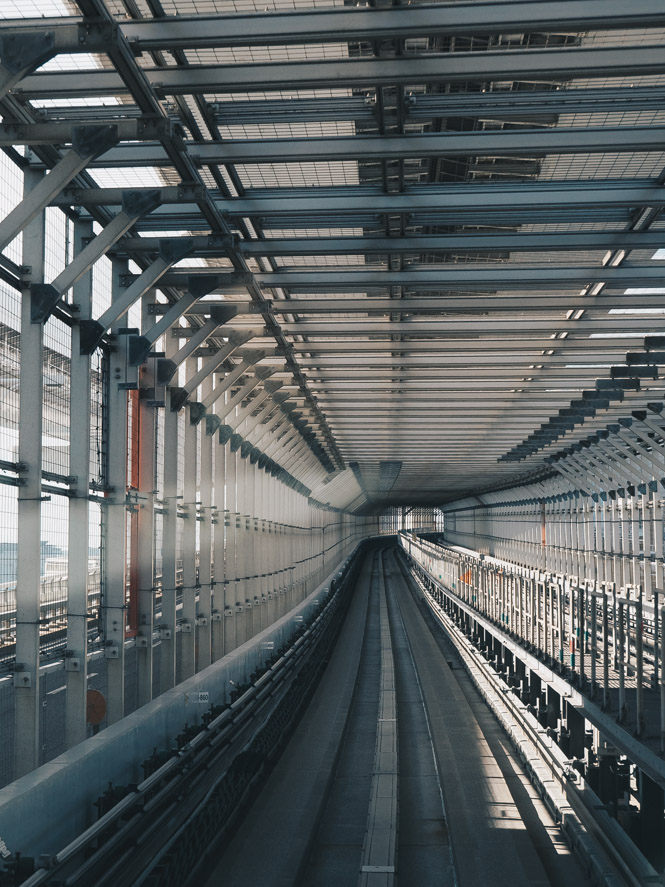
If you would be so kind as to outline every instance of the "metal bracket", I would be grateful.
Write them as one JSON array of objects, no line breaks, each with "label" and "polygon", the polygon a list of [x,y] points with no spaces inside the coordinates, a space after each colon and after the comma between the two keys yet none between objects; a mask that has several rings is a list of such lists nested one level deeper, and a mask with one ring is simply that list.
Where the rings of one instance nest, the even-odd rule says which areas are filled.
[{"label": "metal bracket", "polygon": [[177,370],[177,365],[173,360],[166,358],[160,358],[157,362],[157,384],[161,386],[167,385],[169,381],[173,378]]},{"label": "metal bracket", "polygon": [[51,283],[34,283],[30,285],[31,295],[31,323],[45,323],[51,315],[61,297],[60,293]]},{"label": "metal bracket", "polygon": [[226,424],[220,426],[219,431],[219,444],[223,446],[229,442],[234,433],[234,431],[232,427]]},{"label": "metal bracket", "polygon": [[206,435],[210,436],[214,435],[216,431],[221,425],[221,421],[219,417],[215,415],[206,415]]},{"label": "metal bracket", "polygon": [[73,127],[72,134],[72,149],[81,157],[97,157],[105,152],[118,143],[119,139],[118,128],[113,124],[105,125],[82,125]]},{"label": "metal bracket", "polygon": [[194,249],[194,242],[193,238],[186,237],[184,238],[178,238],[160,239],[159,254],[162,259],[170,264],[174,264],[188,255]]},{"label": "metal bracket", "polygon": [[189,395],[185,388],[179,387],[174,387],[170,389],[170,405],[171,411],[178,412],[186,403]]},{"label": "metal bracket", "polygon": [[91,355],[99,345],[104,335],[105,330],[97,320],[89,319],[79,321],[80,333],[80,351],[81,355]]},{"label": "metal bracket", "polygon": [[131,189],[123,191],[122,196],[122,210],[128,217],[141,217],[148,214],[161,203],[161,192],[158,188],[147,190]]},{"label": "metal bracket", "polygon": [[206,414],[204,403],[193,401],[190,404],[190,424],[194,425],[198,425]]},{"label": "metal bracket", "polygon": [[18,74],[22,71],[28,71],[33,70],[55,55],[55,32],[41,29],[38,33],[31,31],[9,31],[0,36],[0,60],[3,68],[13,74]]}]

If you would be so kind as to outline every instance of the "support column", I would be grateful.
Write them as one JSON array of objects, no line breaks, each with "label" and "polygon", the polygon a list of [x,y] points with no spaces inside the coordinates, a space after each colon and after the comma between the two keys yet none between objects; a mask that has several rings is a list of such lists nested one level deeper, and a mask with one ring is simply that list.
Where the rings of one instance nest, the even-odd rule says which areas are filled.
[{"label": "support column", "polygon": [[[31,323],[33,295],[29,286],[22,293],[21,327],[19,461],[23,465],[22,484],[18,489],[18,560],[17,571],[15,696],[14,777],[19,778],[37,767],[40,760],[40,693],[39,654],[40,647],[41,523],[42,417],[43,391],[43,323]],[[30,283],[42,283],[44,271],[44,213],[38,212],[24,230],[22,262],[30,269]],[[43,180],[41,174],[26,169],[24,183],[24,202]]]},{"label": "support column", "polygon": [[[176,597],[178,514],[178,458],[180,427],[179,414],[171,410],[167,398],[164,411],[164,445],[163,449],[164,471],[164,497],[162,567],[162,609],[160,631],[161,642],[160,659],[160,692],[165,692],[176,684]],[[177,349],[176,339],[165,335],[166,359],[171,358]]]},{"label": "support column", "polygon": [[226,464],[225,481],[226,496],[225,503],[225,546],[224,587],[223,650],[224,656],[236,648],[236,580],[238,575],[236,563],[237,545],[237,467],[236,462],[237,454],[231,451],[228,444],[224,447]]},{"label": "support column", "polygon": [[246,462],[237,450],[236,457],[236,501],[237,505],[236,524],[236,560],[235,605],[236,635],[235,642],[237,647],[241,646],[247,638],[246,625],[247,618],[246,599],[248,567],[247,548],[247,525],[246,470]]},{"label": "support column", "polygon": [[[211,583],[212,535],[211,517],[213,474],[212,436],[207,434],[204,420],[200,427],[201,468],[200,473],[200,490],[199,494],[201,513],[199,519],[200,548],[199,557],[199,597],[197,615],[197,670],[199,671],[209,666],[211,662],[212,587]],[[212,378],[208,377],[203,384],[202,393],[204,397],[212,390]]]},{"label": "support column", "polygon": [[[66,747],[71,747],[86,739],[87,663],[89,514],[90,448],[90,358],[80,354],[79,339],[80,326],[72,326],[70,396],[70,474],[75,480],[71,487],[72,497],[69,501],[68,572],[67,656],[65,660],[66,677],[65,724]],[[84,320],[91,317],[92,275],[88,271],[74,287],[74,301],[79,307],[79,317]],[[76,254],[80,253],[93,233],[92,223],[75,222],[74,233]]]},{"label": "support column", "polygon": [[215,662],[224,655],[225,588],[224,581],[226,577],[225,560],[225,506],[226,464],[226,447],[218,443],[215,445],[215,429],[213,429],[211,440],[213,444],[214,460],[214,514],[213,545],[214,583],[212,589],[211,661]]},{"label": "support column", "polygon": [[[155,531],[154,508],[156,436],[155,431],[155,407],[148,406],[147,397],[138,397],[138,449],[139,455],[138,476],[137,527],[138,550],[131,555],[138,559],[138,620],[137,651],[137,703],[139,707],[148,703],[153,698],[153,671],[154,667],[153,652],[154,614],[154,545]],[[142,301],[142,331],[146,331],[154,320],[148,309],[153,296],[144,295]],[[156,380],[145,365],[140,371],[140,389],[154,388]]]},{"label": "support column", "polygon": [[[182,540],[183,573],[182,612],[182,636],[180,681],[184,680],[195,673],[196,613],[196,597],[197,567],[196,563],[197,491],[198,427],[190,421],[190,406],[185,407],[183,503],[185,512]],[[188,377],[197,371],[198,358],[188,358],[186,365],[186,373]]]},{"label": "support column", "polygon": [[[109,358],[108,445],[108,471],[107,482],[110,493],[107,499],[103,561],[102,609],[104,621],[105,654],[107,659],[107,725],[114,723],[124,717],[124,701],[126,605],[126,577],[127,521],[126,498],[127,476],[127,391],[118,387],[125,374],[124,356],[118,351],[112,351]],[[114,300],[121,292],[121,277],[128,273],[128,263],[123,260],[113,260],[113,276],[112,291]]]}]

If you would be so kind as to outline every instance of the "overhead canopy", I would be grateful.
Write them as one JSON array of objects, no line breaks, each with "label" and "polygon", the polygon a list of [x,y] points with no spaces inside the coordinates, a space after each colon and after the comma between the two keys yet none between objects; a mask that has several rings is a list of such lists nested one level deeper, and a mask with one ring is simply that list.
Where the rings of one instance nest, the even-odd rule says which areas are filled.
[{"label": "overhead canopy", "polygon": [[[33,146],[35,163],[52,167],[74,139],[73,127],[86,122],[118,124],[118,142],[90,162],[52,202],[105,223],[121,212],[127,189],[145,190],[150,212],[136,213],[110,249],[148,269],[164,259],[163,238],[190,238],[184,260],[156,268],[166,304],[190,293],[184,320],[196,334],[221,302],[238,303],[224,330],[252,331],[251,345],[297,407],[298,427],[321,468],[313,487],[317,501],[354,510],[397,504],[439,504],[545,470],[543,458],[646,401],[662,400],[665,387],[658,374],[665,348],[644,338],[665,333],[665,238],[662,211],[665,201],[665,8],[661,1],[487,2],[351,6],[336,1],[322,8],[280,0],[160,0],[85,0],[54,2],[41,19],[21,19],[17,1],[16,39],[52,33],[51,61],[38,55],[19,81],[5,60],[1,144]],[[210,357],[227,342],[213,324],[197,355]],[[225,361],[229,373],[246,357],[242,347]],[[615,398],[597,393],[613,378]]]}]

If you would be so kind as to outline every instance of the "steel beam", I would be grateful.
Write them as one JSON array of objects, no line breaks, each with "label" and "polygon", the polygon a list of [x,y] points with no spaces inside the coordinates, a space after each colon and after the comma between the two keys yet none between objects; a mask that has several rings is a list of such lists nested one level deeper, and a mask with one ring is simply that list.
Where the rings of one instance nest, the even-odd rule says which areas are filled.
[{"label": "steel beam", "polygon": [[[223,362],[226,358],[226,349],[222,348],[215,354],[204,361],[202,367],[189,378],[181,388],[173,389],[171,393],[171,408],[176,411],[183,406],[187,399],[208,376],[216,370]],[[238,367],[232,372],[237,372]],[[262,351],[258,353],[263,356]]]},{"label": "steel beam", "polygon": [[[471,335],[490,334],[494,337],[503,334],[511,338],[515,333],[515,319],[510,317],[468,317],[452,316],[445,321],[366,322],[360,321],[352,322],[331,320],[326,323],[286,323],[281,325],[283,332],[294,335],[317,336],[345,336],[361,337],[371,335],[398,335],[428,337],[436,336],[442,339],[454,334],[465,333]],[[613,317],[574,321],[561,318],[541,319],[520,318],[519,329],[522,334],[533,333],[552,334],[566,332],[575,332],[579,334],[603,334],[610,333],[619,336],[631,331],[648,333],[649,321],[639,318]],[[556,341],[551,339],[550,346]]]},{"label": "steel beam", "polygon": [[[42,466],[42,428],[44,325],[31,322],[31,292],[28,288],[23,294],[21,305],[20,421],[18,443],[19,462],[25,466],[18,492],[17,533],[16,633],[14,680],[14,779],[23,776],[39,766],[41,757],[40,640],[40,580],[41,566],[39,554],[41,534],[42,498],[41,470]],[[43,281],[45,236],[44,216],[39,206],[27,222],[23,240],[22,260],[31,269],[32,281]],[[31,194],[42,189],[44,179],[39,173],[27,172],[24,182],[24,203],[31,202]]]},{"label": "steel beam", "polygon": [[191,243],[185,238],[181,238],[174,241],[164,240],[158,257],[139,275],[134,279],[103,314],[95,320],[82,323],[81,346],[85,354],[91,354],[99,344],[105,332],[130,309],[132,305],[154,286],[174,264],[186,256],[191,248]]},{"label": "steel beam", "polygon": [[175,49],[303,43],[346,42],[360,40],[405,39],[416,36],[453,35],[463,36],[496,33],[523,33],[552,30],[556,32],[621,28],[661,27],[665,22],[665,16],[658,0],[641,0],[628,8],[616,0],[605,0],[602,10],[591,0],[565,0],[565,2],[523,2],[516,9],[513,3],[447,3],[418,8],[398,7],[363,9],[348,8],[279,12],[268,15],[252,15],[180,17],[122,23],[121,29],[129,44],[143,51],[171,51]]},{"label": "steel beam", "polygon": [[[0,123],[0,147],[10,147],[16,145],[38,146],[43,145],[70,145],[75,141],[78,129],[82,126],[91,127],[99,126],[98,121],[81,119],[75,123],[50,122],[26,123]],[[166,139],[171,136],[171,124],[167,118],[152,118],[145,116],[136,118],[119,118],[111,124],[115,130],[116,142]]]},{"label": "steel beam", "polygon": [[[224,93],[270,91],[279,83],[280,89],[355,88],[373,88],[386,85],[410,86],[438,82],[480,82],[513,80],[558,81],[581,78],[641,76],[662,74],[662,52],[660,46],[628,46],[615,47],[555,48],[477,52],[459,52],[429,56],[406,56],[395,58],[334,59],[311,62],[295,62],[197,66],[141,69],[158,96],[203,93]],[[25,77],[21,85],[22,95],[29,100],[47,97],[51,99],[127,95],[128,88],[116,71],[90,70],[82,77],[80,71],[38,73]]]},{"label": "steel beam", "polygon": [[[87,734],[86,715],[88,680],[88,638],[89,546],[90,526],[89,515],[90,447],[91,432],[90,423],[91,385],[90,358],[80,354],[78,338],[80,327],[76,324],[72,329],[70,397],[70,449],[69,474],[75,480],[71,488],[73,495],[69,502],[68,549],[68,569],[67,658],[65,662],[66,671],[65,727],[67,748],[72,747],[85,739]],[[79,276],[74,287],[74,299],[79,308],[79,318],[90,319],[92,302],[92,274],[88,272]],[[75,259],[86,251],[86,240],[92,236],[92,224],[80,221],[75,224]]]},{"label": "steel beam", "polygon": [[115,39],[116,29],[112,23],[93,22],[61,18],[55,20],[31,19],[5,20],[0,31],[0,99],[28,74],[59,53],[104,52]]},{"label": "steel beam", "polygon": [[[514,287],[535,290],[572,287],[578,289],[594,283],[620,287],[662,286],[663,274],[658,263],[643,265],[624,264],[616,267],[582,266],[569,265],[556,267],[550,264],[528,266],[516,264],[487,264],[475,267],[461,263],[438,265],[408,265],[403,270],[393,271],[379,267],[369,270],[366,266],[321,268],[313,270],[293,270],[289,269],[254,273],[254,280],[263,288],[285,288],[292,292],[357,292],[369,289],[384,289],[388,287],[434,290],[456,289],[460,290],[480,288],[490,291]],[[188,274],[176,271],[164,275],[162,285],[183,287]]]},{"label": "steel beam", "polygon": [[[545,182],[481,182],[408,186],[400,193],[386,194],[380,189],[370,186],[348,186],[311,188],[251,189],[242,197],[227,198],[214,191],[211,195],[220,211],[235,217],[256,216],[302,216],[404,213],[414,216],[445,211],[450,213],[526,211],[535,207],[538,211],[592,208],[617,208],[634,209],[639,206],[665,206],[665,187],[652,179],[606,180],[594,182],[561,181]],[[115,188],[66,189],[52,205],[116,206],[124,193]],[[193,214],[198,210],[191,197],[185,194],[181,200],[160,200],[163,205],[156,217],[161,219],[164,215]],[[230,246],[229,238],[222,236],[205,236],[194,239],[195,248],[216,248],[224,257]],[[158,238],[139,238],[123,243],[122,247],[135,251],[157,251],[159,243]],[[343,244],[362,241],[378,247],[391,247],[394,238],[358,238],[339,238]],[[508,234],[473,232],[474,236],[488,238],[499,243],[507,236],[515,238],[518,232]],[[136,189],[135,194],[163,194],[184,189]],[[472,235],[434,235],[431,242],[437,243],[439,238],[453,237],[452,244]],[[622,236],[623,232],[581,232],[579,236],[606,235]],[[547,234],[527,235],[518,235],[526,241],[531,237],[544,238]],[[303,238],[288,238],[287,242],[302,243]],[[273,238],[263,242],[265,249],[272,246]],[[319,240],[324,247],[330,241],[324,238]],[[253,244],[240,241],[241,246]]]},{"label": "steel beam", "polygon": [[[401,237],[360,236],[356,237],[315,237],[271,238],[263,240],[240,240],[237,246],[246,257],[352,255],[439,252],[529,252],[611,250],[658,249],[664,241],[659,231],[607,231],[593,232],[581,230],[573,233],[523,233],[518,231],[506,234],[486,233],[470,229],[467,233],[432,235],[413,235]],[[204,257],[217,257],[227,255],[221,240],[207,236],[194,236],[194,255]],[[156,238],[128,238],[119,243],[116,251],[134,255],[156,250]],[[234,215],[233,200],[229,200],[229,213]],[[288,206],[288,196],[279,204]],[[401,195],[395,195],[398,202]]]},{"label": "steel beam", "polygon": [[382,314],[432,314],[455,312],[492,311],[525,312],[529,313],[569,311],[574,309],[601,310],[637,308],[643,309],[654,308],[656,314],[661,314],[663,305],[663,295],[638,293],[627,295],[572,295],[561,294],[554,296],[549,295],[516,293],[509,296],[487,295],[439,296],[395,299],[371,297],[273,300],[270,307],[275,314],[282,315],[289,314],[308,315],[341,313]]},{"label": "steel beam", "polygon": [[[92,236],[86,245],[50,284],[39,284],[33,288],[33,297],[37,299],[37,305],[33,305],[34,320],[46,320],[63,294],[67,292],[78,280],[90,270],[96,261],[107,253],[112,246],[134,225],[136,221],[156,207],[159,201],[157,191],[146,190],[139,193],[124,191],[122,211],[109,222],[97,236]],[[91,317],[80,317],[90,323]]]},{"label": "steel beam", "polygon": [[[241,362],[223,376],[204,398],[202,404],[207,411],[218,399],[226,391],[252,367],[263,359],[265,352],[259,350],[251,352],[246,352]],[[266,378],[273,372],[268,368],[263,368],[264,372],[258,373],[253,378],[254,385],[246,391],[245,397],[261,380],[262,376]],[[226,406],[229,412],[239,401],[232,404],[233,397]],[[215,414],[220,418],[224,418],[227,413],[217,410]]]},{"label": "steel beam", "polygon": [[53,168],[0,223],[0,252],[4,249],[51,201],[74,177],[89,165],[92,159],[108,151],[111,146],[117,142],[117,128],[113,125],[101,125],[97,126],[74,127],[73,145]]},{"label": "steel beam", "polygon": [[[286,163],[328,161],[360,161],[435,158],[445,156],[508,156],[531,157],[555,154],[606,153],[609,144],[616,153],[658,151],[662,146],[665,135],[665,126],[626,125],[622,126],[488,129],[462,133],[452,131],[420,133],[401,135],[364,135],[295,139],[290,138],[197,142],[184,142],[189,157],[198,165]],[[125,143],[109,150],[104,159],[102,166],[125,167],[171,165],[171,161],[160,143]]]},{"label": "steel beam", "polygon": [[[108,399],[108,471],[107,482],[113,493],[104,500],[105,515],[104,526],[105,535],[104,539],[105,551],[113,552],[113,557],[103,559],[103,574],[105,593],[102,602],[103,633],[107,663],[107,724],[113,724],[125,716],[125,673],[126,585],[127,512],[126,507],[127,472],[127,423],[128,415],[127,392],[114,384],[110,384]],[[121,260],[113,260],[112,294],[114,299],[120,298],[120,278],[127,270],[127,263]],[[124,357],[120,351],[112,351],[109,360],[109,373],[111,380],[125,373]]]},{"label": "steel beam", "polygon": [[[188,340],[170,359],[166,359],[160,369],[159,381],[164,384],[170,382],[178,367],[189,357],[194,353],[201,341],[210,336],[213,331],[219,328],[219,323],[212,319],[192,335]],[[252,338],[251,330],[242,332],[231,330],[226,333],[228,340],[226,344],[214,350],[214,359],[221,358],[222,362],[232,355],[234,351]]]},{"label": "steel beam", "polygon": [[[534,120],[549,124],[555,123],[558,115],[571,114],[652,110],[661,110],[665,102],[665,90],[660,86],[622,88],[618,87],[575,89],[498,90],[482,92],[411,94],[404,98],[403,112],[408,122],[453,117],[473,117],[490,120]],[[333,98],[321,97],[300,99],[224,102],[211,103],[209,107],[218,122],[227,125],[242,123],[278,123],[340,121],[352,120],[357,122],[376,123],[377,106],[372,97],[346,96]],[[55,116],[64,117],[68,110],[63,107],[53,112]],[[96,114],[104,113],[103,105],[95,109]]]},{"label": "steel beam", "polygon": [[[239,408],[233,420],[238,429],[252,413],[269,397],[273,397],[282,387],[282,383],[271,379],[266,380],[266,375],[260,371],[266,368],[259,368],[256,373],[259,380],[263,382],[263,390],[258,393],[250,402]],[[242,435],[246,438],[248,432],[245,430]],[[240,405],[241,400],[237,401]]]},{"label": "steel beam", "polygon": [[[136,683],[137,705],[142,707],[153,699],[154,671],[153,637],[155,625],[155,602],[154,598],[155,566],[155,511],[154,507],[156,467],[156,408],[149,405],[148,399],[139,397],[134,403],[132,422],[138,437],[138,464],[131,466],[137,494],[141,501],[141,506],[133,518],[136,522],[136,548],[132,553],[137,584],[137,642],[136,659],[137,679]],[[141,302],[141,329],[146,330],[154,321],[154,316],[149,313],[149,297],[144,292]],[[141,375],[141,387],[154,390],[156,380],[153,375],[155,368],[152,363]]]},{"label": "steel beam", "polygon": [[[426,252],[529,252],[610,250],[621,249],[657,249],[662,242],[660,232],[591,232],[530,234],[518,232],[511,234],[484,234],[470,231],[466,233],[443,235],[415,235],[403,237],[291,238],[274,238],[258,241],[240,241],[240,249],[245,256],[294,256],[309,255],[421,253]],[[123,240],[122,248],[132,252]]]}]

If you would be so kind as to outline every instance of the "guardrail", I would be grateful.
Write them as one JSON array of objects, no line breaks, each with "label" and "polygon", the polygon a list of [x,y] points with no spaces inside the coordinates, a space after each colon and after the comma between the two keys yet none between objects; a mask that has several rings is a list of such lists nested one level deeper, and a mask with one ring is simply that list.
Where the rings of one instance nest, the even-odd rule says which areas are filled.
[{"label": "guardrail", "polygon": [[589,871],[593,873],[592,881],[605,887],[662,885],[663,880],[584,781],[549,733],[521,700],[513,694],[493,667],[431,593],[426,584],[415,574],[411,573],[435,618],[441,625],[456,649],[463,667],[510,738],[540,795],[565,833],[571,845],[582,857]]},{"label": "guardrail", "polygon": [[[143,765],[149,775],[136,786],[112,787],[99,800],[100,819],[54,856],[39,857],[35,862],[36,870],[25,879],[25,863],[17,853],[5,862],[1,885],[37,887],[64,883],[80,887],[145,883],[183,887],[201,856],[198,849],[193,858],[186,848],[199,847],[202,828],[212,840],[236,814],[268,761],[277,753],[324,664],[327,650],[340,624],[357,556],[330,582],[330,593],[323,592],[318,609],[308,623],[301,623],[291,644],[270,656],[262,673],[253,675],[250,685],[235,688],[239,697],[228,706],[212,706],[203,727],[186,728],[175,740],[177,749],[152,756]],[[188,841],[187,830],[199,837]]]}]

